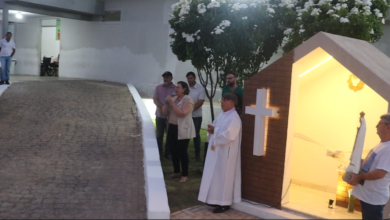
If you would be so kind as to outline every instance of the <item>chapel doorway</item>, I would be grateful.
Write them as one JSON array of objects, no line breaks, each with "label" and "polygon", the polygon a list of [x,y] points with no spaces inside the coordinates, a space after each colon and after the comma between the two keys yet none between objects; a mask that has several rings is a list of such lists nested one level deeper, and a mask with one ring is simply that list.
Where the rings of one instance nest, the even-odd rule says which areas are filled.
[{"label": "chapel doorway", "polygon": [[[347,69],[322,49],[317,48],[293,64],[293,76],[298,79],[292,80],[296,87],[297,95],[290,99],[295,110],[291,110],[290,117],[295,116],[295,124],[289,124],[289,130],[293,133],[292,146],[286,159],[290,165],[285,167],[290,181],[285,181],[285,193],[282,204],[282,208],[300,212],[327,219],[361,219],[361,213],[356,210],[352,213],[348,213],[346,208],[336,205],[336,200],[343,200],[348,205],[348,196],[344,186],[340,185],[338,178],[340,167],[348,164],[350,154],[354,144],[356,133],[356,128],[360,126],[359,122],[360,112],[364,111],[367,128],[363,156],[374,146],[379,142],[375,126],[379,119],[379,116],[387,112],[389,104],[372,89],[358,79]],[[344,152],[344,159],[327,156],[327,151],[333,152],[338,150]],[[328,208],[329,200],[334,200],[333,209]]]},{"label": "chapel doorway", "polygon": [[40,76],[58,76],[58,72],[60,53],[60,41],[61,37],[60,32],[60,27],[61,21],[58,19],[41,19],[41,54],[40,52],[41,67]]}]

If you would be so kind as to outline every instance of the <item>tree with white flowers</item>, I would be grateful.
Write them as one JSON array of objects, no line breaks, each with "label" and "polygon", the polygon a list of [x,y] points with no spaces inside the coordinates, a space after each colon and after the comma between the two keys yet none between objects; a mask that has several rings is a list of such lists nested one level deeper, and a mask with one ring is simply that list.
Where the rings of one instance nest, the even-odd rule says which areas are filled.
[{"label": "tree with white flowers", "polygon": [[378,41],[383,34],[381,25],[385,23],[385,17],[390,4],[389,0],[301,0],[283,0],[278,5],[278,11],[284,15],[282,22],[285,29],[284,33],[286,36],[282,44],[283,49],[285,53],[290,51],[317,33],[321,31],[358,39],[364,40],[372,43]]},{"label": "tree with white flowers", "polygon": [[170,36],[173,40],[171,46],[173,53],[182,61],[191,60],[192,65],[197,69],[199,81],[206,90],[206,95],[210,102],[212,120],[214,120],[214,115],[212,101],[218,86],[222,87],[225,83],[225,74],[233,72],[239,76],[238,84],[242,85],[243,81],[259,71],[263,65],[271,58],[282,42],[284,29],[280,25],[280,20],[279,15],[275,13],[274,6],[276,2],[252,0],[235,1],[231,0],[181,0],[172,6],[172,19],[169,21],[172,29]]},{"label": "tree with white flowers", "polygon": [[239,0],[181,0],[172,6],[172,19],[169,21],[172,29],[170,36],[173,40],[171,46],[173,53],[182,61],[190,60],[198,72],[198,78],[201,84],[205,87],[207,96],[210,102],[211,114],[214,121],[214,115],[212,101],[218,85],[222,87],[225,83],[225,74],[233,72],[239,76],[239,85],[254,74],[260,71],[262,67],[281,45],[285,53],[290,51],[317,33],[321,31],[364,40],[372,43],[378,41],[383,34],[381,24],[385,24],[385,17],[390,4],[390,0]]}]

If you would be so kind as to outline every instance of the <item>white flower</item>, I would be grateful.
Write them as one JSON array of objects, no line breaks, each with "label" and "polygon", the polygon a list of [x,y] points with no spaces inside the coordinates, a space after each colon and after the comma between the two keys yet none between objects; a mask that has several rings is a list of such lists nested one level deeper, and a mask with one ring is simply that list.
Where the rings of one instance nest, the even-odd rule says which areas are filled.
[{"label": "white flower", "polygon": [[330,15],[336,18],[339,18],[340,16],[336,14],[335,14]]},{"label": "white flower", "polygon": [[371,28],[370,34],[374,34],[374,30],[372,29]]},{"label": "white flower", "polygon": [[247,20],[247,16],[241,18],[244,20]]},{"label": "white flower", "polygon": [[344,4],[341,5],[342,8],[348,8],[348,5],[344,3]]},{"label": "white flower", "polygon": [[270,13],[275,13],[275,10],[272,8],[267,8],[267,11]]},{"label": "white flower", "polygon": [[385,24],[385,19],[382,19],[382,23]]},{"label": "white flower", "polygon": [[232,11],[236,10],[237,11],[241,9],[245,9],[249,7],[245,4],[236,3],[232,5]]},{"label": "white flower", "polygon": [[230,26],[231,22],[227,20],[223,20],[220,25],[221,26],[225,26],[226,27]]},{"label": "white flower", "polygon": [[170,30],[169,33],[169,35],[174,34],[175,34],[177,33],[173,30]]},{"label": "white flower", "polygon": [[197,8],[198,13],[201,14],[205,13],[207,10],[206,11],[206,6],[202,3],[198,5]]},{"label": "white flower", "polygon": [[334,10],[330,9],[331,10],[328,10],[327,14],[334,13]]},{"label": "white flower", "polygon": [[220,7],[220,3],[217,1],[212,1],[207,5],[207,8],[211,9],[210,8]]},{"label": "white flower", "polygon": [[359,12],[359,10],[355,7],[351,9],[350,13],[353,14],[358,14]]},{"label": "white flower", "polygon": [[212,50],[210,48],[206,48],[205,46],[205,51],[209,52],[210,51]]},{"label": "white flower", "polygon": [[299,32],[300,35],[302,33],[306,31],[304,29],[300,29]]},{"label": "white flower", "polygon": [[298,20],[299,20],[303,19],[300,17],[295,18]]},{"label": "white flower", "polygon": [[222,29],[217,29],[216,31],[215,29],[215,34],[220,34],[224,32]]},{"label": "white flower", "polygon": [[311,13],[310,15],[313,16],[318,16],[321,11],[320,9],[316,8],[314,8]]},{"label": "white flower", "polygon": [[363,0],[363,1],[362,5],[367,6],[371,6],[372,4],[371,0]]},{"label": "white flower", "polygon": [[347,18],[345,18],[341,17],[340,19],[340,23],[349,23],[349,19]]},{"label": "white flower", "polygon": [[284,35],[288,35],[293,32],[292,31],[292,30],[293,29],[289,28],[284,31]]},{"label": "white flower", "polygon": [[333,8],[337,11],[341,9],[341,7],[339,3],[337,3]]},{"label": "white flower", "polygon": [[383,17],[383,15],[380,11],[379,9],[374,9],[375,15],[379,18]]},{"label": "white flower", "polygon": [[194,39],[192,34],[187,34],[183,32],[182,35],[183,38],[186,38],[186,41],[189,42],[194,42]]},{"label": "white flower", "polygon": [[306,2],[305,1],[304,8],[307,9],[313,6],[314,4],[312,0],[310,0]]},{"label": "white flower", "polygon": [[292,4],[289,4],[288,3],[287,8],[292,8],[296,5]]},{"label": "white flower", "polygon": [[197,36],[197,40],[200,40],[202,38],[199,36]]}]

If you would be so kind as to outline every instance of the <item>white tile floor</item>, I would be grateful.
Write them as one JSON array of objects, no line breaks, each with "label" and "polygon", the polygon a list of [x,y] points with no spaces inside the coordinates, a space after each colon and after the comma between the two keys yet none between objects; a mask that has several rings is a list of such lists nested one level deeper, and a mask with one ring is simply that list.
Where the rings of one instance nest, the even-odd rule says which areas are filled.
[{"label": "white tile floor", "polygon": [[329,209],[328,206],[329,199],[334,198],[336,194],[329,193],[322,191],[294,184],[291,184],[289,191],[289,202],[282,207],[290,210],[309,214],[320,218],[331,219],[361,219],[361,212],[356,211],[353,213],[348,213],[346,208],[339,207],[334,205],[334,209]]}]

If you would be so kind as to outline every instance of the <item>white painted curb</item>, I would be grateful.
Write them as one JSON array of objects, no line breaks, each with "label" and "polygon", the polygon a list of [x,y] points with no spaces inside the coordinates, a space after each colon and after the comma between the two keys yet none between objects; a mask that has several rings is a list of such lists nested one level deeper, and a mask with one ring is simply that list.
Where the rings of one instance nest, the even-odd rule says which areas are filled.
[{"label": "white painted curb", "polygon": [[258,205],[248,203],[248,202],[241,201],[241,202],[232,204],[232,208],[233,208],[239,211],[250,214],[257,217],[264,219],[308,219],[301,216],[297,215],[274,208],[270,208],[263,206],[262,207],[259,203]]},{"label": "white painted curb", "polygon": [[0,85],[0,97],[4,91],[10,86],[8,85]]},{"label": "white painted curb", "polygon": [[160,161],[158,147],[154,128],[153,123],[149,114],[141,98],[136,89],[133,85],[127,84],[129,89],[137,106],[139,116],[142,123],[143,144],[144,154],[144,164],[145,184],[145,188],[147,207],[147,219],[170,219],[170,209],[168,203],[167,193],[162,169]]}]

